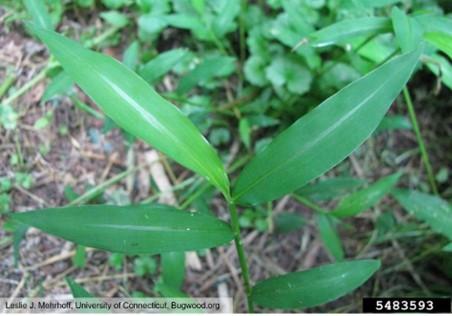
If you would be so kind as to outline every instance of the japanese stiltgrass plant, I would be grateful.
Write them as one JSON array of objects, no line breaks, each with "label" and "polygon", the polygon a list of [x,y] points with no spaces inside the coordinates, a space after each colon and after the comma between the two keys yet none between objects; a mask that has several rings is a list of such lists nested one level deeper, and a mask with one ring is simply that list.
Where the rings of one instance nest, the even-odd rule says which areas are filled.
[{"label": "japanese stiltgrass plant", "polygon": [[[226,223],[213,216],[193,211],[188,212],[170,206],[154,204],[121,206],[89,205],[46,209],[10,215],[13,220],[85,246],[126,254],[161,254],[203,249],[223,245],[234,239],[250,312],[255,304],[271,308],[304,308],[331,301],[351,291],[365,282],[380,266],[379,260],[358,260],[346,261],[259,281],[254,285],[250,277],[246,254],[242,244],[237,206],[258,204],[271,201],[298,189],[338,164],[370,136],[408,80],[419,61],[423,48],[419,45],[409,52],[394,58],[344,88],[298,120],[279,135],[247,164],[232,186],[221,161],[213,148],[191,122],[173,105],[159,95],[140,77],[126,66],[107,56],[94,52],[63,36],[33,24],[27,24],[32,33],[44,42],[70,78],[82,88],[108,116],[129,133],[144,140],[179,163],[204,177],[221,192],[230,209],[230,222]],[[349,216],[359,211],[352,206],[359,197],[344,200],[335,212],[337,216]],[[374,185],[377,191],[395,183],[397,175]],[[336,251],[335,256],[342,259],[344,255]],[[319,219],[320,226],[325,224],[324,219]]]},{"label": "japanese stiltgrass plant", "polygon": [[[230,212],[229,224],[200,209],[185,211],[191,203],[184,203],[181,209],[166,205],[152,204],[122,206],[102,205],[79,205],[99,193],[99,187],[73,199],[67,207],[11,214],[16,236],[22,235],[28,225],[79,244],[77,265],[83,265],[83,245],[113,252],[110,263],[115,264],[122,254],[139,255],[135,261],[135,274],[144,276],[154,265],[146,256],[160,253],[163,271],[155,290],[163,296],[174,297],[187,296],[181,290],[184,279],[184,252],[235,243],[250,312],[257,306],[279,309],[301,309],[329,302],[352,291],[370,278],[380,265],[379,260],[348,260],[337,231],[342,219],[356,215],[374,206],[390,192],[405,209],[450,239],[451,206],[439,197],[416,191],[393,190],[402,173],[394,173],[367,185],[360,179],[339,177],[307,185],[341,162],[376,131],[385,128],[383,122],[414,129],[433,194],[437,189],[406,84],[412,74],[422,62],[441,79],[446,86],[451,87],[451,65],[438,51],[450,56],[450,19],[440,15],[434,6],[431,12],[416,0],[410,15],[394,6],[390,11],[387,6],[401,1],[361,1],[359,5],[354,1],[268,1],[266,9],[243,1],[104,1],[107,10],[100,15],[111,27],[110,35],[134,22],[119,10],[124,7],[138,10],[138,32],[141,41],[157,39],[166,27],[188,29],[193,38],[205,44],[207,51],[200,55],[187,49],[177,48],[139,62],[140,42],[134,40],[126,49],[122,64],[112,58],[87,49],[98,42],[82,36],[82,45],[52,31],[62,13],[55,8],[50,16],[36,1],[24,1],[33,18],[27,29],[48,47],[54,57],[41,79],[58,65],[62,66],[52,77],[41,102],[62,94],[70,95],[76,106],[99,119],[106,116],[131,135],[143,140],[180,164],[205,178],[213,188],[222,194]],[[240,228],[268,229],[261,204],[273,201],[287,194],[315,211],[315,223],[326,248],[336,263],[262,280],[251,280],[247,258],[241,239]],[[214,148],[228,142],[231,133],[227,128],[215,126],[207,117],[213,111],[209,93],[220,88],[220,79],[233,75],[238,60],[243,67],[238,70],[240,97],[253,101],[244,105],[238,118],[239,135],[251,158],[230,184],[231,175]],[[389,121],[385,115],[402,90],[412,121]],[[174,92],[160,96],[150,85],[157,83],[169,70],[183,75]],[[275,219],[275,231],[289,231],[303,226],[303,219],[289,212]],[[254,145],[251,139],[252,128],[265,128],[280,126],[279,136]],[[104,112],[99,112],[80,101],[70,90],[75,82]],[[239,29],[241,50],[235,59],[228,35]],[[332,211],[324,209],[314,202],[329,199],[340,200]],[[91,296],[71,280],[67,280],[75,297]],[[15,118],[7,114],[16,95],[8,98],[1,113],[15,124]],[[74,1],[79,7],[88,8],[95,6],[95,1]],[[187,97],[196,87],[201,87],[208,94]],[[45,115],[36,128],[44,128],[51,118]],[[182,112],[167,100],[182,101]],[[112,179],[118,181],[132,171],[128,170]],[[324,62],[322,54],[327,54],[331,60]],[[202,134],[211,129],[207,141]],[[240,207],[247,210],[239,215]]]}]

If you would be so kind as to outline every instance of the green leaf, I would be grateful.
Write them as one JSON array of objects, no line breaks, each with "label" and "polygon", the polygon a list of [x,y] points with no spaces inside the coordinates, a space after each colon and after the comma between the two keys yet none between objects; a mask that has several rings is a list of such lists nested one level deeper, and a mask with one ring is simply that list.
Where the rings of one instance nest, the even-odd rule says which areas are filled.
[{"label": "green leaf", "polygon": [[311,84],[312,78],[311,74],[308,69],[298,62],[293,58],[283,57],[278,57],[273,60],[270,66],[266,68],[266,75],[268,80],[272,82],[275,87],[279,87],[285,85],[290,92],[298,94],[303,94],[310,90],[309,89]]},{"label": "green leaf", "polygon": [[48,126],[53,118],[53,113],[54,112],[50,111],[48,112],[37,120],[35,122],[33,126],[36,130],[42,129]]},{"label": "green leaf", "polygon": [[135,70],[140,61],[140,45],[138,41],[134,40],[127,48],[124,52],[123,57],[123,63],[129,68],[133,70]]},{"label": "green leaf", "polygon": [[76,0],[75,3],[79,6],[85,8],[89,8],[94,6],[94,4],[95,0]]},{"label": "green leaf", "polygon": [[86,263],[86,248],[83,246],[77,245],[76,252],[72,260],[75,267],[81,268],[85,267]]},{"label": "green leaf", "polygon": [[296,121],[293,125],[278,135],[268,147],[257,155],[243,170],[234,186],[233,195],[234,200],[242,204],[254,204],[273,200],[297,189],[330,169],[340,162],[364,142],[374,131],[400,91],[404,87],[417,63],[422,51],[421,47],[414,52],[397,57],[339,91],[310,112]]},{"label": "green leaf", "polygon": [[94,296],[83,288],[83,287],[76,283],[72,278],[66,277],[66,281],[71,291],[74,298],[93,298]]},{"label": "green leaf", "polygon": [[452,35],[452,19],[449,17],[431,14],[423,14],[414,18],[423,26],[425,33],[436,32],[440,32]]},{"label": "green leaf", "polygon": [[212,31],[208,28],[198,16],[192,16],[185,14],[173,14],[169,15],[163,16],[163,20],[169,25],[176,28],[186,29],[191,31],[196,38],[202,40],[213,41],[213,36]]},{"label": "green leaf", "polygon": [[402,2],[402,0],[377,0],[379,1],[371,0],[361,0],[356,2],[368,8],[375,8],[387,6],[391,4],[396,4],[394,3]]},{"label": "green leaf", "polygon": [[392,188],[396,185],[401,175],[399,172],[395,174],[391,175],[383,178],[366,188],[362,190],[355,192],[348,196],[343,199],[336,208],[330,214],[337,217],[341,218],[346,217],[350,217],[356,215],[361,212],[366,210],[378,203],[385,195],[389,193]]},{"label": "green leaf", "polygon": [[236,24],[234,21],[240,11],[240,0],[218,0],[216,1],[210,1],[210,5],[211,5],[215,14],[212,23],[212,30],[215,34],[217,38],[222,38],[226,34],[235,30],[236,28]]},{"label": "green leaf", "polygon": [[400,115],[391,115],[393,116],[388,116],[384,117],[377,129],[378,132],[389,131],[398,129],[402,129],[407,130],[412,129],[412,126],[410,121],[406,116]]},{"label": "green leaf", "polygon": [[365,181],[357,178],[347,177],[336,177],[322,180],[314,184],[308,185],[296,191],[296,193],[302,196],[305,196],[311,199],[319,201],[327,200],[337,198],[343,195],[348,193],[365,184]]},{"label": "green leaf", "polygon": [[211,147],[189,119],[180,112],[178,108],[167,101],[158,94],[140,77],[125,66],[110,57],[85,49],[79,44],[63,36],[36,26],[29,26],[34,32],[49,48],[68,74],[97,104],[118,125],[130,134],[142,139],[186,167],[191,169],[206,177],[211,183],[227,195],[229,183],[223,166],[215,150]]},{"label": "green leaf", "polygon": [[162,279],[163,283],[175,289],[180,290],[184,281],[185,275],[185,252],[169,252],[161,255],[162,275]]},{"label": "green leaf", "polygon": [[122,253],[135,254],[141,253],[152,254],[175,251],[197,250],[216,246],[228,243],[233,237],[229,226],[213,216],[179,210],[168,206],[153,204],[148,205],[122,206],[99,205],[45,209],[29,212],[11,214],[12,218],[20,222],[37,228],[49,233],[81,245]]},{"label": "green leaf", "polygon": [[147,14],[143,15],[138,18],[138,24],[140,31],[143,31],[152,34],[157,34],[162,31],[166,26],[167,28],[167,22],[164,15],[158,15],[151,13],[152,14]]},{"label": "green leaf", "polygon": [[425,41],[426,40],[437,48],[445,53],[448,57],[452,59],[452,35],[440,32],[432,32],[424,34]]},{"label": "green leaf", "polygon": [[18,114],[12,106],[8,104],[0,104],[0,127],[2,127],[6,129],[7,130],[12,130],[16,128],[18,119],[19,119],[19,115]]},{"label": "green leaf", "polygon": [[191,71],[182,77],[177,88],[177,92],[180,94],[184,94],[199,84],[202,84],[216,77],[222,77],[230,75],[235,69],[235,58],[227,56],[210,56],[207,57]]},{"label": "green leaf", "polygon": [[157,264],[155,258],[151,257],[147,255],[143,255],[136,257],[134,261],[134,274],[140,277],[151,275],[155,273],[157,268]]},{"label": "green leaf", "polygon": [[131,4],[132,2],[132,0],[101,0],[103,4],[107,7],[111,9],[118,9],[124,6],[127,6]]},{"label": "green leaf", "polygon": [[259,56],[253,55],[245,62],[244,69],[244,73],[247,80],[254,85],[259,86],[265,86],[268,82],[265,71],[267,64],[265,60]]},{"label": "green leaf", "polygon": [[184,49],[174,49],[163,53],[154,58],[148,62],[140,69],[139,74],[147,81],[152,84],[158,79],[170,71],[176,64],[180,62],[183,57],[187,55],[188,50]]},{"label": "green leaf", "polygon": [[383,36],[385,35],[377,37],[373,40],[365,44],[364,41],[367,39],[360,38],[351,40],[351,45],[353,49],[358,50],[358,54],[362,57],[373,62],[377,65],[381,64],[393,56],[397,52],[398,48],[392,43],[388,42],[388,38],[391,38],[391,36]]},{"label": "green leaf", "polygon": [[50,84],[47,86],[41,99],[41,102],[46,102],[56,96],[67,94],[71,89],[74,83],[71,78],[66,72],[62,71],[61,72],[56,75],[56,76],[52,78]]},{"label": "green leaf", "polygon": [[293,213],[283,212],[284,213],[280,213],[275,216],[274,221],[275,231],[278,233],[287,233],[298,230],[299,229],[305,225],[305,220],[301,215]]},{"label": "green leaf", "polygon": [[10,195],[7,193],[0,193],[0,215],[5,212],[9,211],[10,200]]},{"label": "green leaf", "polygon": [[198,13],[198,14],[202,16],[204,14],[205,6],[205,0],[191,0],[191,5],[195,8]]},{"label": "green leaf", "polygon": [[242,119],[240,119],[239,126],[239,131],[240,137],[245,146],[249,149],[251,144],[251,128],[248,119],[244,118]]},{"label": "green leaf", "polygon": [[[431,61],[427,60],[427,66],[430,70],[432,72],[437,76],[440,76],[441,79],[444,84],[451,89],[452,89],[452,66],[448,59],[438,54],[434,54],[428,57],[432,60]],[[1,116],[0,114],[0,118],[1,120]]]},{"label": "green leaf", "polygon": [[27,10],[29,15],[32,17],[33,23],[44,29],[53,30],[53,26],[52,21],[45,4],[45,1],[27,0],[23,0],[23,3]]},{"label": "green leaf", "polygon": [[331,255],[338,261],[342,261],[344,258],[344,252],[340,238],[333,223],[330,215],[318,213],[317,212],[316,217],[317,226],[321,237],[326,248]]},{"label": "green leaf", "polygon": [[14,265],[17,269],[20,259],[20,244],[24,237],[29,227],[10,218],[6,218],[5,222],[4,220],[3,228],[5,231],[9,231],[13,233],[13,251]]},{"label": "green leaf", "polygon": [[[154,290],[160,294],[161,296],[169,298],[188,298],[189,296],[184,292],[180,290],[168,285],[165,283],[160,279],[156,284],[154,288]],[[188,310],[184,310],[185,313]]]},{"label": "green leaf", "polygon": [[101,12],[100,14],[101,18],[105,20],[109,24],[118,28],[122,28],[128,25],[129,21],[129,20],[126,15],[120,12],[116,11],[112,10],[114,11],[109,11]]},{"label": "green leaf", "polygon": [[252,290],[252,296],[255,303],[264,307],[285,309],[304,308],[315,306],[332,301],[352,291],[363,284],[367,280],[379,269],[381,263],[377,260],[355,260],[326,265],[316,268],[304,271],[291,273],[281,276],[272,278],[259,282]]},{"label": "green leaf", "polygon": [[416,28],[413,24],[414,20],[410,17],[407,16],[405,12],[401,10],[397,7],[393,7],[391,14],[392,21],[393,27],[397,42],[403,53],[406,53],[413,50],[419,45],[420,39],[420,35]]},{"label": "green leaf", "polygon": [[446,245],[442,248],[442,251],[448,252],[452,252],[452,243],[450,243]]},{"label": "green leaf", "polygon": [[320,47],[347,42],[349,40],[354,37],[363,36],[370,36],[391,31],[391,22],[388,18],[376,17],[364,17],[366,18],[347,19],[328,26],[309,35],[307,39],[309,44],[315,47]]},{"label": "green leaf", "polygon": [[452,207],[448,202],[438,197],[412,190],[396,190],[393,194],[400,204],[410,213],[420,220],[426,222],[434,231],[444,235],[452,240]]}]

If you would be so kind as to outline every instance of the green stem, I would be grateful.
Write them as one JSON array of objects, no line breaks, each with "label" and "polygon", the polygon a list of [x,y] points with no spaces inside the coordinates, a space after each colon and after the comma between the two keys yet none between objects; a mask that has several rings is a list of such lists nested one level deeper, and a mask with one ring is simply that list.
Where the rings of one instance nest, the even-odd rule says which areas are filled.
[{"label": "green stem", "polygon": [[295,194],[292,194],[293,198],[294,198],[299,202],[310,208],[315,211],[321,213],[327,213],[329,212],[316,204],[312,202],[308,199],[299,195]]},{"label": "green stem", "polygon": [[51,65],[53,68],[53,65],[49,64],[44,68],[38,74],[16,91],[7,98],[5,99],[4,104],[9,104],[20,96],[26,92],[39,82],[45,78],[47,73],[51,68]]},{"label": "green stem", "polygon": [[246,292],[247,298],[248,308],[248,312],[253,313],[254,311],[254,307],[252,297],[252,289],[250,281],[249,269],[247,259],[244,250],[240,235],[240,229],[239,225],[238,212],[235,204],[230,202],[229,207],[231,218],[231,224],[233,232],[236,249],[238,256],[243,278],[244,287]]},{"label": "green stem", "polygon": [[425,167],[427,172],[427,176],[432,190],[434,194],[438,195],[438,192],[434,176],[433,171],[427,151],[420,131],[419,126],[414,108],[410,94],[408,88],[405,86],[403,90],[404,97],[408,110],[409,114],[413,127],[421,156],[422,161]]}]

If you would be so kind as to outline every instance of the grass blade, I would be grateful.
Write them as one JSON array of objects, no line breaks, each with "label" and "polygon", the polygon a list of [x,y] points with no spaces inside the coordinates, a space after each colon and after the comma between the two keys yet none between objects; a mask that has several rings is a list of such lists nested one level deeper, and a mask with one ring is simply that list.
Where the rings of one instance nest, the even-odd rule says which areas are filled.
[{"label": "grass blade", "polygon": [[377,127],[389,108],[408,80],[419,59],[422,50],[421,46],[415,51],[395,58],[363,77],[355,81],[325,101],[309,113],[298,120],[291,126],[276,137],[270,145],[256,156],[243,170],[234,186],[233,199],[237,202],[243,204],[255,204],[273,200],[297,189],[330,169],[343,160],[367,139]]},{"label": "grass blade", "polygon": [[259,282],[253,289],[253,298],[256,303],[264,307],[288,309],[313,307],[334,300],[350,292],[361,285],[371,277],[380,267],[380,262],[376,260],[356,260],[326,265],[316,268],[304,271],[291,273],[285,275],[272,278]]},{"label": "grass blade", "polygon": [[391,29],[391,24],[389,18],[373,17],[364,17],[366,18],[347,19],[328,26],[309,35],[307,39],[310,45],[316,47],[323,47],[335,44],[343,43],[351,38],[361,36],[369,36],[380,33],[389,32]]},{"label": "grass blade", "polygon": [[338,261],[342,261],[344,258],[344,251],[342,245],[341,240],[332,221],[333,217],[332,219],[330,215],[320,213],[316,213],[316,220],[318,229],[321,237],[326,248],[331,255]]},{"label": "grass blade", "polygon": [[339,204],[335,210],[331,212],[331,215],[341,218],[355,216],[361,212],[366,210],[378,203],[397,183],[401,175],[400,172],[392,175],[385,177],[379,180],[365,189],[358,191],[344,198]]},{"label": "grass blade", "polygon": [[452,241],[452,207],[448,202],[438,197],[412,190],[411,191],[405,190],[396,190],[393,194],[399,203],[410,213],[420,220],[426,222],[434,231],[446,236]]},{"label": "grass blade", "polygon": [[54,32],[43,29],[35,25],[28,25],[32,30],[48,47],[70,77],[96,102],[99,107],[121,127],[131,134],[142,139],[183,165],[206,177],[209,181],[227,195],[229,186],[228,179],[221,162],[215,151],[187,117],[183,115],[179,109],[160,96],[139,76],[127,67],[112,58],[87,49],[76,42]]},{"label": "grass blade", "polygon": [[447,54],[448,57],[452,59],[452,35],[446,33],[440,32],[429,32],[431,33],[426,33],[424,36],[425,40],[432,44],[437,48],[446,54]]},{"label": "grass blade", "polygon": [[133,254],[143,253],[154,254],[175,251],[182,251],[204,249],[228,243],[233,237],[229,225],[212,216],[184,211],[167,206],[155,204],[149,205],[121,206],[99,205],[45,209],[29,212],[12,214],[11,217],[21,223],[35,227],[48,233],[82,245],[115,252]]}]

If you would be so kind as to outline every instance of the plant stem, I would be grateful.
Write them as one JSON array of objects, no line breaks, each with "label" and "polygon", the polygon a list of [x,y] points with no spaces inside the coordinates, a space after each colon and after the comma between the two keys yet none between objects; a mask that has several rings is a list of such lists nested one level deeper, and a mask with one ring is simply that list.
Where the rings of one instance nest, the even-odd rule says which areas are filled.
[{"label": "plant stem", "polygon": [[414,108],[410,94],[406,85],[403,90],[404,97],[408,110],[409,114],[413,127],[421,156],[422,161],[425,167],[427,172],[427,176],[432,190],[435,195],[438,195],[438,192],[435,180],[428,153],[427,153],[423,139],[420,131],[419,126]]},{"label": "plant stem", "polygon": [[38,74],[11,95],[6,99],[4,101],[4,105],[9,104],[20,96],[26,92],[35,85],[46,77],[47,72],[51,69],[51,64],[48,64],[45,68],[41,70]]},{"label": "plant stem", "polygon": [[238,255],[239,261],[241,268],[243,280],[244,285],[247,297],[248,308],[248,312],[253,313],[254,309],[253,302],[251,294],[252,294],[252,290],[250,282],[249,269],[247,261],[241,239],[240,234],[240,230],[238,216],[238,212],[235,204],[230,202],[229,207],[231,218],[231,224],[233,232],[236,249]]},{"label": "plant stem", "polygon": [[328,213],[328,211],[319,206],[312,202],[308,199],[296,194],[292,194],[293,197],[299,202],[310,208],[315,211],[321,213]]}]

